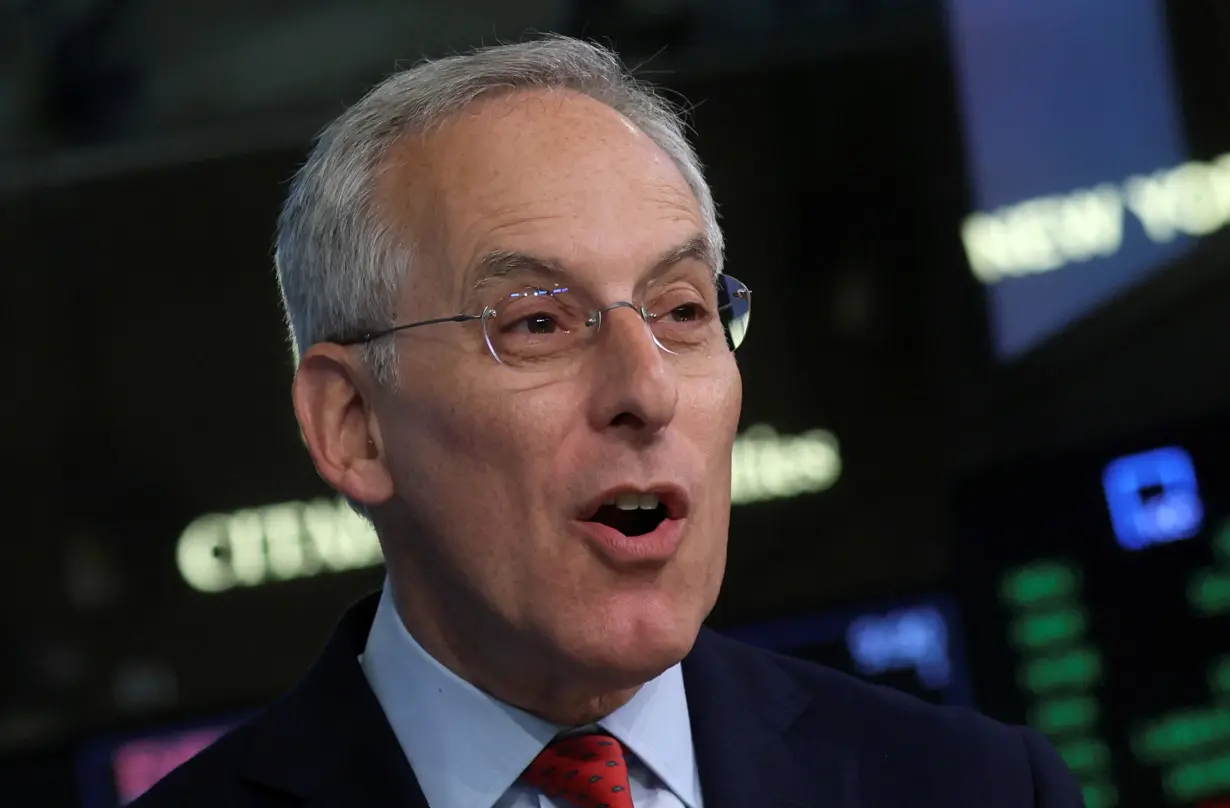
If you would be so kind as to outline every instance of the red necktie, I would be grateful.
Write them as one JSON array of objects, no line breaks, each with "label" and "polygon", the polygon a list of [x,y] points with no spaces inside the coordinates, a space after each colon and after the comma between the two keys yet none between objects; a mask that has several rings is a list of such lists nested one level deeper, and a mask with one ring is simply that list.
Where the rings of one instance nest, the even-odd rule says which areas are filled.
[{"label": "red necktie", "polygon": [[522,779],[553,799],[559,799],[576,808],[633,808],[629,787],[628,773],[622,747],[614,737],[598,734],[557,738],[540,753],[522,775]]}]

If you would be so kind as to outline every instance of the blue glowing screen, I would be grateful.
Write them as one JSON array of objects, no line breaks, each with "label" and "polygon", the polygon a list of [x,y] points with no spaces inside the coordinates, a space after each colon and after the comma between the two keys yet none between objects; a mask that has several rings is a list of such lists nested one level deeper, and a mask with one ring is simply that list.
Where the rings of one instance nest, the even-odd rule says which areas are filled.
[{"label": "blue glowing screen", "polygon": [[1152,545],[1191,538],[1201,531],[1204,521],[1204,508],[1200,496],[1194,462],[1188,452],[1180,447],[1173,446],[1122,457],[1110,463],[1103,473],[1103,486],[1116,540],[1126,550],[1140,550]]},{"label": "blue glowing screen", "polygon": [[946,596],[924,596],[761,622],[725,631],[729,635],[744,641],[821,664],[900,689],[936,703],[972,706],[973,698],[967,672],[957,607]]}]

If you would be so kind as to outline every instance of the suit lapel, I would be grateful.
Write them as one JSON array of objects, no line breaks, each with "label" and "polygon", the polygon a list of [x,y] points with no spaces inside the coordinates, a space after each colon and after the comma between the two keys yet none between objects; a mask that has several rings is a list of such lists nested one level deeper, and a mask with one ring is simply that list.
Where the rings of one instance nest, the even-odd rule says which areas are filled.
[{"label": "suit lapel", "polygon": [[270,790],[299,798],[307,808],[429,808],[415,777],[356,659],[365,645],[378,601],[378,594],[362,600],[346,613],[321,657],[296,688],[272,706],[253,727],[243,779],[266,791]]},{"label": "suit lapel", "polygon": [[367,757],[353,756],[335,769],[333,775],[322,782],[319,788],[309,795],[304,804],[305,808],[430,808],[414,776],[399,747],[394,744],[398,759],[385,759],[380,749],[376,755]]},{"label": "suit lapel", "polygon": [[[813,696],[771,655],[703,629],[694,648],[682,665],[693,739],[705,808],[859,808],[855,796],[855,763],[852,752],[823,731],[823,717],[807,722],[800,720],[813,706]],[[243,778],[261,791],[293,796],[308,808],[428,808],[425,797],[356,659],[365,645],[378,601],[378,594],[364,599],[346,613],[321,657],[296,689],[268,709],[252,726]]]},{"label": "suit lapel", "polygon": [[768,653],[734,642],[704,628],[693,650],[682,664],[705,808],[745,808],[752,805],[770,808],[857,808],[855,793],[855,763],[852,752],[814,729],[818,722],[804,726],[800,719],[812,705],[813,697]]}]

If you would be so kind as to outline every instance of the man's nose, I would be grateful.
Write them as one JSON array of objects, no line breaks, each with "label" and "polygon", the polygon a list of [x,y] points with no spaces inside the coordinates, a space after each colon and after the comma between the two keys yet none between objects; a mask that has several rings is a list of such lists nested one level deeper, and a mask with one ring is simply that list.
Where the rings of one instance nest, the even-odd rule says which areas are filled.
[{"label": "man's nose", "polygon": [[669,355],[656,343],[650,328],[637,309],[620,306],[606,312],[597,336],[596,355],[592,357],[595,364],[596,391],[594,412],[595,428],[605,430],[613,427],[644,437],[656,435],[668,426],[674,417],[678,400],[678,391],[675,376],[669,364]]}]

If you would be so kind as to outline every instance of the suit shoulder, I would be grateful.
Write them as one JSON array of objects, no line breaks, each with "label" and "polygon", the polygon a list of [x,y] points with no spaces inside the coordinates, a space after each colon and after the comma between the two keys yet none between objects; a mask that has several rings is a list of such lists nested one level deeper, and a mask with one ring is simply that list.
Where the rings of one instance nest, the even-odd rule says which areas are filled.
[{"label": "suit shoulder", "polygon": [[798,719],[800,732],[837,733],[843,746],[856,751],[869,782],[887,783],[901,777],[924,793],[931,787],[937,789],[956,788],[954,795],[1032,795],[1027,803],[1057,808],[1081,808],[1083,802],[1079,785],[1051,745],[1032,729],[1005,724],[965,707],[936,705],[885,686],[877,685],[813,663],[773,654],[772,662],[787,671],[812,697],[810,708]]},{"label": "suit shoulder", "polygon": [[945,794],[960,802],[1006,794],[1025,796],[1025,804],[1064,808],[1082,806],[1078,784],[1049,744],[1035,731],[998,722],[969,708],[935,705],[886,686],[873,684],[839,671],[723,638],[722,657],[737,669],[737,676],[767,691],[790,681],[803,706],[789,729],[803,749],[837,748],[858,758],[861,777],[872,789],[894,787],[918,793]]},{"label": "suit shoulder", "polygon": [[954,744],[962,747],[1007,744],[1020,749],[1020,728],[1004,724],[966,707],[937,705],[887,686],[874,684],[845,673],[813,663],[765,651],[773,662],[790,674],[814,698],[813,710],[825,716],[824,720],[874,735],[888,734],[897,737],[911,737],[928,744]]}]

